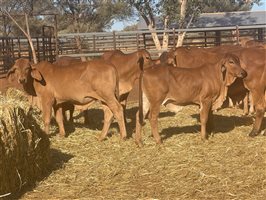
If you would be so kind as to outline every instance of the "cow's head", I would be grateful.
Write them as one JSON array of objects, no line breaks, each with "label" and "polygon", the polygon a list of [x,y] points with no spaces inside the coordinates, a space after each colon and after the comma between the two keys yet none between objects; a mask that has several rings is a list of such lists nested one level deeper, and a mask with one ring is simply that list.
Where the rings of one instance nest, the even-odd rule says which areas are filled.
[{"label": "cow's head", "polygon": [[150,66],[152,64],[152,60],[150,55],[148,51],[144,49],[140,50],[137,51],[138,58],[138,62],[140,66],[140,69],[143,70],[146,66]]},{"label": "cow's head", "polygon": [[235,80],[237,77],[240,78],[245,78],[247,75],[246,71],[241,68],[240,61],[238,57],[232,54],[227,53],[221,61],[221,69],[223,73],[223,78],[227,86],[231,85]]},{"label": "cow's head", "polygon": [[163,52],[160,57],[161,62],[163,62],[169,65],[171,65],[175,67],[177,67],[176,60],[176,56],[174,51],[172,50],[168,52]]},{"label": "cow's head", "polygon": [[12,79],[17,78],[17,82],[21,84],[25,84],[27,82],[30,75],[31,69],[30,60],[21,58],[16,60],[14,65],[12,67],[8,72],[7,74],[7,78],[10,80],[14,80]]}]

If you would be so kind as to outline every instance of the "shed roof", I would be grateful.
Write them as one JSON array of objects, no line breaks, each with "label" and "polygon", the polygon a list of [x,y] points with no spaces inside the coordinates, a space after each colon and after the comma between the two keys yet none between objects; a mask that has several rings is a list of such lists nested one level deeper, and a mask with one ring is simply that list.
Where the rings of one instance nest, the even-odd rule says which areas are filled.
[{"label": "shed roof", "polygon": [[[196,28],[219,27],[235,26],[237,25],[241,26],[256,25],[266,25],[266,11],[239,11],[237,12],[230,12],[208,13],[202,13],[199,17],[191,26],[191,27]],[[146,23],[145,22],[143,18],[141,17],[138,24],[138,28],[139,30],[143,30],[147,29]],[[155,18],[155,24],[156,22],[157,29],[163,29],[163,24],[162,20],[158,17]],[[169,28],[178,28],[178,27],[177,23],[172,23]]]}]

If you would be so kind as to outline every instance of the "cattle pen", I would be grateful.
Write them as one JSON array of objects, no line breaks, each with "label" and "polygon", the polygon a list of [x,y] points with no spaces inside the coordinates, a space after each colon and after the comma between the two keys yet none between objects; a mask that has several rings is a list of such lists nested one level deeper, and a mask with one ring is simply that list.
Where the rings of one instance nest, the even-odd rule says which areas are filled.
[{"label": "cattle pen", "polygon": [[[110,50],[119,49],[126,53],[130,53],[139,49],[146,49],[151,53],[153,57],[157,57],[157,55],[164,50],[157,50],[152,39],[151,32],[146,30],[138,31],[122,31],[104,32],[82,33],[72,33],[62,34],[55,31],[57,27],[46,26],[42,26],[42,36],[38,36],[32,37],[38,60],[42,60],[55,61],[56,56],[58,56],[91,57],[99,56],[104,52]],[[168,49],[175,47],[178,36],[178,31],[187,31],[183,46],[209,47],[214,46],[234,44],[239,44],[239,39],[242,37],[248,37],[261,42],[265,42],[266,32],[266,25],[251,25],[249,26],[240,26],[220,27],[206,28],[180,29],[161,30],[155,31],[158,35],[159,39],[162,40],[163,34],[168,32],[169,36],[169,42]],[[21,57],[32,59],[32,54],[27,39],[23,37],[0,37],[0,78],[3,78],[15,60]],[[78,37],[81,43],[79,49],[76,43]]]}]

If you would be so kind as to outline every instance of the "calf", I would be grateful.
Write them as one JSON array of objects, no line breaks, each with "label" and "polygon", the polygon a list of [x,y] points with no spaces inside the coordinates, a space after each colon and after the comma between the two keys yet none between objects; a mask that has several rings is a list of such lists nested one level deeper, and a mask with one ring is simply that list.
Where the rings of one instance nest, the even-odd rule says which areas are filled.
[{"label": "calf", "polygon": [[144,70],[140,83],[140,107],[136,117],[137,117],[136,124],[136,143],[141,147],[141,127],[143,123],[143,117],[149,112],[149,119],[151,126],[153,135],[158,145],[162,142],[158,132],[158,117],[160,109],[160,105],[173,104],[179,105],[198,104],[200,107],[201,135],[202,140],[208,138],[208,133],[212,131],[212,111],[220,107],[225,99],[227,91],[227,87],[233,83],[236,77],[244,78],[246,76],[246,72],[240,67],[240,63],[239,58],[231,54],[228,54],[215,64],[206,64],[200,67],[191,69],[160,66]]},{"label": "calf", "polygon": [[29,73],[32,80],[34,89],[37,95],[41,100],[43,111],[43,116],[45,128],[45,131],[48,135],[51,116],[52,106],[55,112],[56,120],[59,126],[60,136],[65,136],[65,131],[62,118],[62,103],[66,102],[70,102],[76,105],[86,105],[96,100],[101,101],[103,105],[105,121],[101,136],[101,139],[106,136],[109,126],[106,126],[112,118],[114,114],[118,122],[121,134],[121,138],[125,139],[126,133],[122,107],[117,100],[115,94],[118,85],[118,81],[116,69],[112,65],[107,63],[102,60],[96,60],[80,63],[76,63],[74,67],[72,65],[66,66],[62,68],[48,62],[43,61],[33,66],[29,64],[28,60],[22,60],[24,64],[27,63],[27,67],[21,69],[21,65],[14,65],[10,71],[9,74],[16,72],[24,72],[18,74],[18,79],[22,80],[25,75]]}]

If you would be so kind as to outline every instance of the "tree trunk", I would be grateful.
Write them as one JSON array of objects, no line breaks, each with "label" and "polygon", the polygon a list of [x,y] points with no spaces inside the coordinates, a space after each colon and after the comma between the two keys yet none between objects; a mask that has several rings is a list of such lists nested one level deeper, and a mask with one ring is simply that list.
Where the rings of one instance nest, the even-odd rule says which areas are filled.
[{"label": "tree trunk", "polygon": [[[181,10],[180,8],[180,12],[179,27],[179,29],[185,28],[184,27],[185,19],[187,4],[187,0],[179,0]],[[179,31],[178,36],[178,40],[176,44],[176,47],[179,47],[183,45],[183,42],[186,32],[181,31],[181,32]]]},{"label": "tree trunk", "polygon": [[27,35],[26,36],[30,45],[32,53],[33,59],[34,64],[37,64],[38,61],[37,60],[36,52],[34,48],[34,47],[30,33],[28,20],[28,16],[25,12],[25,20],[27,32]]},{"label": "tree trunk", "polygon": [[164,29],[165,31],[163,35],[163,42],[162,49],[166,51],[167,51],[169,43],[169,34],[170,33],[166,32],[168,28],[169,18],[169,16],[166,16],[164,20]]},{"label": "tree trunk", "polygon": [[183,45],[184,37],[185,39],[186,32],[182,32],[178,33],[178,38],[177,42],[176,47],[179,47]]},{"label": "tree trunk", "polygon": [[[76,33],[80,33],[80,26],[79,17],[80,16],[74,15],[74,32]],[[82,51],[81,40],[81,37],[79,35],[77,36],[75,36],[76,46],[77,44],[78,51],[81,55]],[[82,61],[86,61],[86,57],[84,56],[82,56],[80,57]]]},{"label": "tree trunk", "polygon": [[148,28],[151,32],[152,38],[154,42],[155,46],[157,50],[161,50],[162,49],[158,36],[156,32],[153,31],[156,31],[156,28],[152,27],[151,23],[149,26],[148,24]]}]

